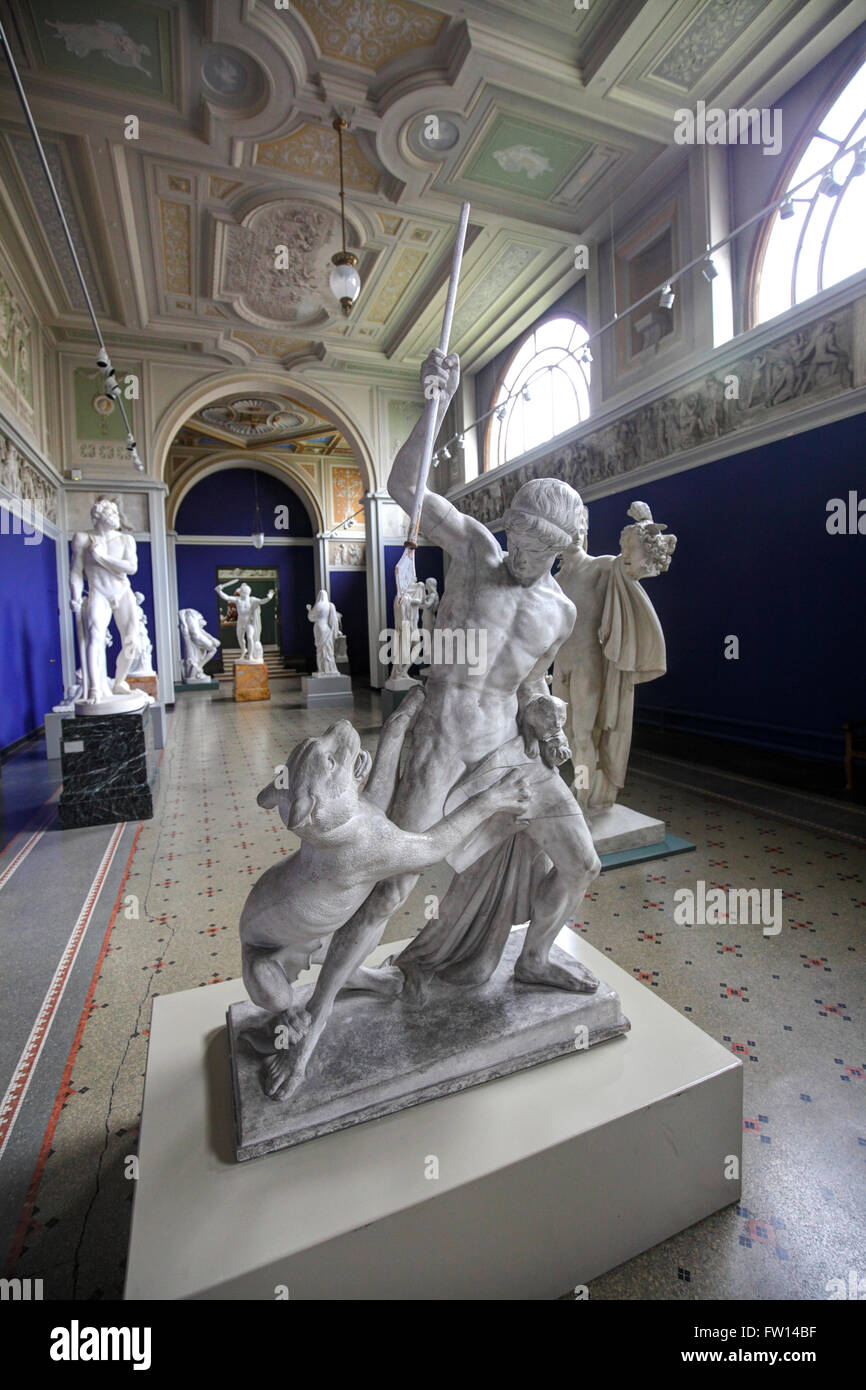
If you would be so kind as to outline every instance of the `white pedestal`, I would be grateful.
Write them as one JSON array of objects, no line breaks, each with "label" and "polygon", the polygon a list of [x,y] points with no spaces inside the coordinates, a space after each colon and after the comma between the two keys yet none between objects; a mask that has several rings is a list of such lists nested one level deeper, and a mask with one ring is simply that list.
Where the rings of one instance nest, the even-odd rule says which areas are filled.
[{"label": "white pedestal", "polygon": [[74,718],[74,706],[70,704],[61,709],[49,711],[44,717],[44,724],[46,747],[46,760],[61,759],[61,727],[63,718]]},{"label": "white pedestal", "polygon": [[[228,1004],[245,996],[239,980],[155,999],[152,1019],[125,1298],[130,1299],[274,1299],[276,1286],[286,1286],[290,1299],[398,1300],[403,1299],[553,1299],[740,1198],[740,1183],[724,1177],[728,1156],[742,1153],[742,1073],[740,1061],[583,940],[564,930],[557,942],[617,989],[632,1032],[601,1046],[241,1165],[236,1160],[224,1013]],[[370,957],[373,964],[403,947],[389,942]]]},{"label": "white pedestal", "polygon": [[353,705],[351,677],[344,675],[315,675],[302,677],[301,686],[308,707],[320,705]]},{"label": "white pedestal", "polygon": [[665,840],[666,830],[665,822],[657,818],[647,816],[617,803],[598,811],[588,811],[587,820],[596,851],[600,855],[618,852],[660,843]]}]

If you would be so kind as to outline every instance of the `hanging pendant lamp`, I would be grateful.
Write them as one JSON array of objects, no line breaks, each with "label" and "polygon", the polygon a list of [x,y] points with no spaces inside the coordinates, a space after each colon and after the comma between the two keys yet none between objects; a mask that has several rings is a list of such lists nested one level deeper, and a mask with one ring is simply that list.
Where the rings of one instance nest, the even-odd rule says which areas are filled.
[{"label": "hanging pendant lamp", "polygon": [[332,268],[329,278],[330,288],[336,299],[340,302],[344,315],[348,316],[361,290],[361,279],[357,269],[358,263],[358,256],[346,249],[344,172],[343,167],[343,132],[347,127],[347,122],[339,116],[334,119],[333,125],[338,135],[340,182],[342,250],[332,256]]}]

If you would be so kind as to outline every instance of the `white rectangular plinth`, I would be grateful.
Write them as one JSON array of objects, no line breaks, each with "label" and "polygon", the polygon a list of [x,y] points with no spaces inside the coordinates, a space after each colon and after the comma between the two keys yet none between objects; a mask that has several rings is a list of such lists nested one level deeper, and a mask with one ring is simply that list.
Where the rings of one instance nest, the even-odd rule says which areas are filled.
[{"label": "white rectangular plinth", "polygon": [[599,855],[613,853],[660,843],[665,840],[666,826],[664,821],[647,816],[617,803],[594,813],[590,808],[587,818],[596,851]]},{"label": "white rectangular plinth", "polygon": [[353,695],[350,677],[339,673],[338,675],[314,675],[302,678],[301,686],[307,707],[321,704],[342,705],[353,705]]},{"label": "white rectangular plinth", "polygon": [[69,718],[74,717],[74,708],[71,704],[66,713],[51,711],[45,714],[44,723],[46,750],[46,760],[60,759],[61,754],[60,742],[61,734],[61,722],[64,717]]},{"label": "white rectangular plinth", "polygon": [[[730,1155],[741,1156],[742,1074],[740,1061],[604,956],[566,929],[557,942],[616,989],[633,1027],[627,1036],[505,1078],[243,1164],[236,1161],[224,1013],[228,1004],[245,996],[239,980],[154,1000],[125,1298],[130,1299],[228,1298],[273,1300],[278,1286],[285,1286],[291,1299],[554,1299],[740,1197],[739,1181],[726,1179]],[[402,948],[391,942],[371,956],[371,964]]]}]

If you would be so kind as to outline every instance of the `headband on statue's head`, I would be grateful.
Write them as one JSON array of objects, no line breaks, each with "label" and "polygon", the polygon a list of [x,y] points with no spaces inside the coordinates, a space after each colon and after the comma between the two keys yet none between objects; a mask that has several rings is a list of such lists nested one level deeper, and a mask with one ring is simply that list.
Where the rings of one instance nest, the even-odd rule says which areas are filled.
[{"label": "headband on statue's head", "polygon": [[572,544],[573,538],[569,533],[552,521],[533,512],[512,505],[506,511],[503,517],[503,525],[506,531],[518,531],[546,545],[558,553]]}]

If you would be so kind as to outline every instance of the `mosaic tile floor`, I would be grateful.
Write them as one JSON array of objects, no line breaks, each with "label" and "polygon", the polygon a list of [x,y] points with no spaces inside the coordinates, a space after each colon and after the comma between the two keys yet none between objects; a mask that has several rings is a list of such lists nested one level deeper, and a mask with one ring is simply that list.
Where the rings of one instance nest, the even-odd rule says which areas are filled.
[{"label": "mosaic tile floor", "polygon": [[[866,1042],[864,1036],[866,848],[636,775],[622,799],[697,845],[695,854],[607,871],[588,897],[578,928],[622,967],[742,1058],[745,1071],[744,1193],[741,1208],[730,1207],[592,1283],[589,1294],[595,1299],[826,1298],[828,1280],[866,1273]],[[131,853],[120,881],[111,883],[111,912],[102,951],[85,965],[92,974],[68,1058],[44,1056],[40,1085],[56,1096],[47,1125],[26,1126],[29,1095],[22,1101],[22,1141],[29,1139],[30,1189],[10,1228],[13,1246],[7,1272],[44,1279],[46,1297],[115,1298],[121,1293],[134,1178],[137,1134],[152,1000],[158,994],[206,986],[240,975],[237,917],[254,878],[296,843],[277,819],[256,807],[255,795],[296,740],[324,729],[336,714],[300,708],[300,693],[285,685],[270,703],[240,706],[225,698],[179,697],[161,767],[154,819],[128,831]],[[701,879],[709,886],[781,889],[782,931],[769,938],[756,926],[679,926],[674,919],[674,892]],[[426,874],[387,934],[392,940],[409,934],[423,920],[423,896],[446,889],[449,870]],[[371,747],[379,720],[377,698],[358,694],[354,719]],[[56,832],[42,852],[40,875],[62,874],[65,832]],[[71,921],[82,905],[69,902]]]}]

